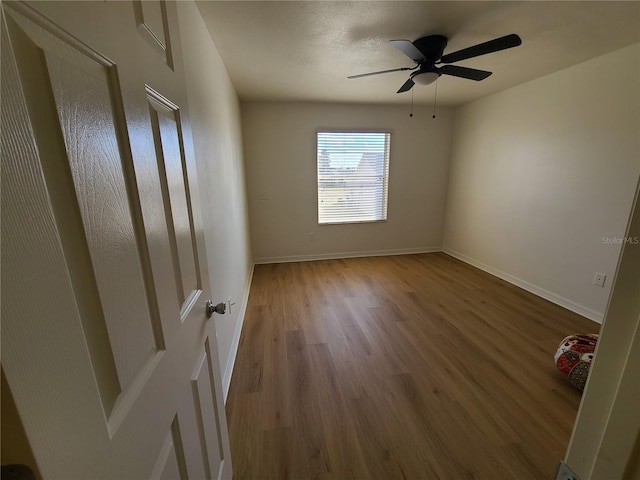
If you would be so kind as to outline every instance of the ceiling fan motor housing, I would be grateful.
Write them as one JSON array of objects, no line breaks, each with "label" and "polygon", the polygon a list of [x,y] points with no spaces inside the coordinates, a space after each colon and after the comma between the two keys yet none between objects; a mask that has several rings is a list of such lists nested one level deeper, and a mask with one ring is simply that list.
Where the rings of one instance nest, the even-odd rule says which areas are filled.
[{"label": "ceiling fan motor housing", "polygon": [[414,46],[424,55],[425,59],[431,63],[434,63],[441,58],[446,47],[447,43],[447,37],[440,35],[432,35],[424,37],[418,39],[413,42]]},{"label": "ceiling fan motor housing", "polygon": [[420,85],[427,85],[432,83],[443,74],[440,69],[435,66],[435,62],[441,58],[447,43],[447,37],[440,35],[432,35],[420,38],[413,42],[414,46],[426,57],[422,60],[418,61],[419,69],[411,74],[410,77],[413,82]]}]

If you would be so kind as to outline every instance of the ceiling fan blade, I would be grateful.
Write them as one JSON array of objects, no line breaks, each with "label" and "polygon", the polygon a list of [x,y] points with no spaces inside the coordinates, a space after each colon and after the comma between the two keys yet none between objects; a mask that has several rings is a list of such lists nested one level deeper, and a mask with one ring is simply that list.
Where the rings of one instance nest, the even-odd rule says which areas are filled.
[{"label": "ceiling fan blade", "polygon": [[398,49],[407,56],[417,62],[425,59],[424,54],[417,49],[411,41],[407,40],[391,40],[390,42],[394,47]]},{"label": "ceiling fan blade", "polygon": [[399,68],[386,70],[367,73],[349,76],[346,78],[351,79],[360,78],[375,75],[393,72],[400,71],[411,70],[415,68],[409,67],[401,67]]},{"label": "ceiling fan blade", "polygon": [[518,35],[514,34],[510,34],[505,36],[451,53],[443,56],[440,60],[441,63],[454,63],[463,60],[514,47],[521,45],[522,41]]},{"label": "ceiling fan blade", "polygon": [[446,65],[440,68],[440,70],[443,74],[474,80],[479,81],[484,79],[492,75],[492,72],[475,69],[464,67],[452,65]]},{"label": "ceiling fan blade", "polygon": [[408,91],[414,86],[414,83],[412,79],[410,78],[403,84],[397,92],[398,93],[400,93]]}]

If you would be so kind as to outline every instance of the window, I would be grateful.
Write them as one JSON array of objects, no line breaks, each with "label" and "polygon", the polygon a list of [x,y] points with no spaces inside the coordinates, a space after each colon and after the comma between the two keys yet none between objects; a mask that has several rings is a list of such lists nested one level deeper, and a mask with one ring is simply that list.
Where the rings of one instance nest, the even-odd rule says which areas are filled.
[{"label": "window", "polygon": [[317,132],[318,222],[320,224],[329,224],[384,221],[387,217],[387,198],[389,166],[390,132]]}]

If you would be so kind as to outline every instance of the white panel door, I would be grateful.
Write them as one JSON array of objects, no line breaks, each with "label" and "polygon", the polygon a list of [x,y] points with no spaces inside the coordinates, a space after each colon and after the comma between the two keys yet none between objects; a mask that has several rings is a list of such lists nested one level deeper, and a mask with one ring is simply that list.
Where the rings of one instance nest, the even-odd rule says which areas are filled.
[{"label": "white panel door", "polygon": [[171,2],[47,2],[26,4],[2,3],[2,112],[2,212],[2,364],[41,474],[48,479],[144,479],[231,478],[231,465],[213,321],[207,320],[205,305],[210,293],[203,240],[175,8]]}]

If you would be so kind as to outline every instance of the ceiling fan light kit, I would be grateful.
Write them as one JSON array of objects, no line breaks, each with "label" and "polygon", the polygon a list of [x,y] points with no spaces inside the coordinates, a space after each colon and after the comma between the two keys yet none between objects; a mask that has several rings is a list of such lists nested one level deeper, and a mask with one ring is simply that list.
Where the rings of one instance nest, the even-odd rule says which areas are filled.
[{"label": "ceiling fan light kit", "polygon": [[431,72],[432,71],[421,72],[421,71],[414,74],[411,79],[415,84],[424,85],[428,85],[434,82],[440,77],[441,73],[435,71]]},{"label": "ceiling fan light kit", "polygon": [[358,78],[397,71],[412,70],[409,78],[400,88],[397,93],[408,91],[416,84],[423,85],[430,85],[442,75],[448,75],[478,81],[483,80],[492,74],[492,72],[448,64],[475,57],[519,46],[522,42],[519,36],[514,33],[495,39],[445,55],[443,54],[447,44],[447,37],[440,35],[433,35],[422,37],[412,42],[408,40],[390,40],[392,45],[414,61],[416,65],[412,67],[404,67],[350,76],[349,79]]}]

